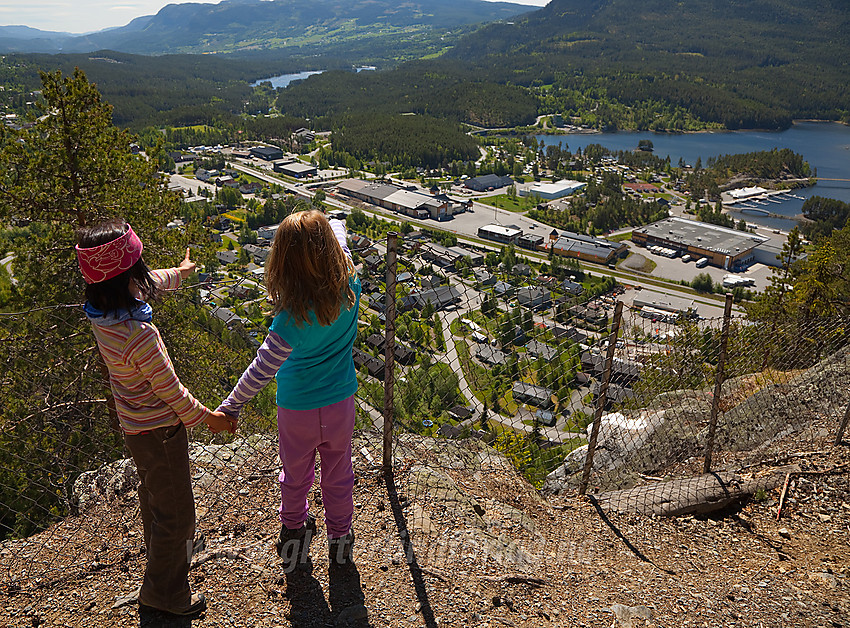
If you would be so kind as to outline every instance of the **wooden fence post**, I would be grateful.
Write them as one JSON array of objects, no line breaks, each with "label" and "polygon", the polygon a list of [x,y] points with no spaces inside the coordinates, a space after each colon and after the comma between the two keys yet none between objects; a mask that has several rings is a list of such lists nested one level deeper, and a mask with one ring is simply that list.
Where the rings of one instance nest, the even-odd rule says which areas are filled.
[{"label": "wooden fence post", "polygon": [[614,355],[620,326],[622,318],[623,303],[619,299],[616,303],[612,327],[608,340],[608,344],[602,382],[599,389],[594,419],[588,443],[588,447],[581,482],[579,488],[579,495],[585,495],[588,485],[600,427],[600,421],[607,403],[607,395],[610,382]]},{"label": "wooden fence post", "polygon": [[392,446],[394,403],[394,374],[396,299],[397,255],[397,232],[392,231],[387,234],[387,252],[385,326],[385,351],[383,429],[383,474],[392,474]]},{"label": "wooden fence post", "polygon": [[839,427],[835,442],[834,444],[837,446],[841,444],[847,426],[850,421],[850,403],[848,403],[843,419]]},{"label": "wooden fence post", "polygon": [[731,293],[727,293],[726,298],[722,328],[720,353],[716,370],[714,391],[708,432],[705,450],[704,468],[703,472],[707,474],[711,471],[712,458],[720,399],[724,377],[725,362],[727,357],[728,339],[733,298]]}]

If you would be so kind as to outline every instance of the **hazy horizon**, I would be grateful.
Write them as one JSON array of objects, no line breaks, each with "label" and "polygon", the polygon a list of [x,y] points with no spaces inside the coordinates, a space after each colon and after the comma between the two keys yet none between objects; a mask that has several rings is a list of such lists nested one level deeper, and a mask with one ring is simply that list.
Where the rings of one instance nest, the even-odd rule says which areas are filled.
[{"label": "hazy horizon", "polygon": [[[25,26],[43,31],[64,32],[76,34],[85,34],[109,28],[122,27],[138,17],[156,14],[161,8],[169,4],[184,4],[180,2],[170,2],[166,0],[131,0],[122,2],[113,0],[37,0],[30,2],[13,0],[8,4],[0,5],[0,26]],[[515,3],[533,6],[544,6],[549,0],[510,0]],[[217,4],[221,1],[193,0],[192,3]],[[503,0],[484,0],[488,1],[505,1]]]}]

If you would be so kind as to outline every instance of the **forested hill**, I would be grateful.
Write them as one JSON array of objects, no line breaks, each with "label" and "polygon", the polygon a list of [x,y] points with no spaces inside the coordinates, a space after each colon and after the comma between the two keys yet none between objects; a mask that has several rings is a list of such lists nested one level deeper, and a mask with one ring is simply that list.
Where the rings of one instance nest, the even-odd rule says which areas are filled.
[{"label": "forested hill", "polygon": [[845,0],[814,0],[804,3],[791,0],[649,0],[554,0],[545,7],[511,22],[493,23],[466,37],[447,54],[454,59],[472,62],[492,79],[584,91],[591,83],[612,101],[628,106],[641,101],[654,100],[685,108],[698,117],[728,127],[783,127],[793,118],[847,119],[850,111],[850,84],[846,79],[850,63],[850,4]]},{"label": "forested hill", "polygon": [[104,49],[143,54],[230,52],[262,49],[327,47],[342,44],[356,44],[360,40],[413,39],[436,32],[437,37],[458,32],[462,27],[511,17],[529,11],[528,6],[506,2],[488,2],[480,0],[329,0],[225,0],[219,4],[184,3],[167,5],[155,15],[137,18],[126,26],[77,37],[68,37],[67,33],[17,33],[0,31],[0,52],[87,52]]}]

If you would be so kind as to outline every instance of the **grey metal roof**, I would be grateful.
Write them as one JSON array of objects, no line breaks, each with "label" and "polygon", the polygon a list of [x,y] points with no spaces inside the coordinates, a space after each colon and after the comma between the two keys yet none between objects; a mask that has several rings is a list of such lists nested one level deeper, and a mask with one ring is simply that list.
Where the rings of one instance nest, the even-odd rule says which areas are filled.
[{"label": "grey metal roof", "polygon": [[654,237],[684,247],[689,246],[706,250],[734,256],[751,249],[769,240],[748,232],[739,231],[706,223],[674,217],[670,217],[643,227],[636,228],[633,232],[644,233],[649,237]]}]

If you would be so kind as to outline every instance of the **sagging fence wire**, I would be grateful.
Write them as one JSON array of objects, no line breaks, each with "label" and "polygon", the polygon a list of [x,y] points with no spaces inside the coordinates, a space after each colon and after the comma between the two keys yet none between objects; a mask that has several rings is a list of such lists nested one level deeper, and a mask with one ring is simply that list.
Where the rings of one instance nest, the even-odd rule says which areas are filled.
[{"label": "sagging fence wire", "polygon": [[[385,244],[359,240],[354,248],[363,286],[359,336],[353,353],[358,371],[358,423],[353,450],[357,475],[355,518],[379,517],[391,492],[405,516],[417,554],[436,567],[461,551],[483,566],[504,560],[520,566],[535,564],[529,544],[566,542],[566,537],[543,539],[522,511],[542,494],[589,495],[607,506],[670,514],[712,497],[718,486],[706,478],[769,465],[796,451],[826,447],[840,438],[850,394],[847,318],[763,323],[716,307],[717,316],[699,318],[687,297],[649,307],[611,279],[557,259],[531,263],[511,248],[476,250],[431,242],[421,233],[402,238],[390,233]],[[0,530],[3,534],[2,579],[8,591],[41,591],[99,569],[124,570],[143,553],[135,498],[136,474],[108,414],[108,387],[98,367],[96,346],[80,307],[73,305],[0,315],[3,414]],[[268,389],[249,406],[234,437],[194,431],[191,444],[199,530],[207,536],[207,550],[195,558],[200,565],[216,552],[228,552],[263,575],[278,569],[269,547],[278,528],[278,471],[273,390]],[[156,320],[182,382],[212,408],[229,392],[266,332],[261,285],[253,279],[223,277],[183,288],[155,305]],[[434,532],[460,525],[472,541],[447,540]],[[375,542],[372,552],[396,552],[394,543]],[[516,492],[520,482],[535,489]]]}]

